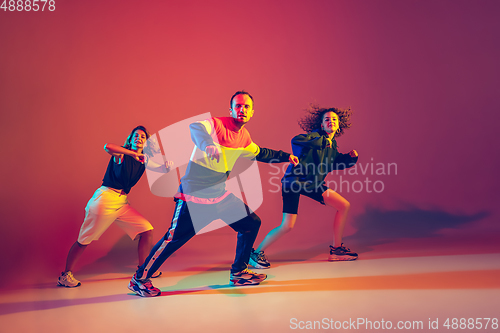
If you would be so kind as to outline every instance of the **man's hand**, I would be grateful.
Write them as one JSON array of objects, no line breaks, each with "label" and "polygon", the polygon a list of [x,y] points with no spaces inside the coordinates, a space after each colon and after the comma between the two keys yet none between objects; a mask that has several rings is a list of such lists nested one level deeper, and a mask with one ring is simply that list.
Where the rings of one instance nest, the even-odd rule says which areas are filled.
[{"label": "man's hand", "polygon": [[358,155],[357,151],[355,150],[351,150],[349,153],[350,156],[353,157],[357,157]]},{"label": "man's hand", "polygon": [[174,165],[174,162],[172,161],[166,161],[165,164],[166,171],[169,172],[171,171]]},{"label": "man's hand", "polygon": [[210,160],[216,159],[218,163],[219,162],[220,156],[220,152],[218,148],[214,145],[210,145],[206,147],[205,152],[207,155]]},{"label": "man's hand", "polygon": [[297,157],[294,155],[290,155],[289,158],[289,162],[293,164],[295,166],[299,164],[299,160],[298,157]]}]

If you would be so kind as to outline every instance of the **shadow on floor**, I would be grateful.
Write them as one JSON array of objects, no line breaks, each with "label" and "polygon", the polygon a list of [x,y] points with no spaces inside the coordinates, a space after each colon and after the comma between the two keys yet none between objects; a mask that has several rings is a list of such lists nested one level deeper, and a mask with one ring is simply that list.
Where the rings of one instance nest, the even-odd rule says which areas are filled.
[{"label": "shadow on floor", "polygon": [[356,249],[361,252],[371,251],[373,246],[389,243],[406,238],[414,239],[416,238],[421,239],[439,237],[445,238],[438,232],[448,229],[457,229],[467,224],[476,222],[488,216],[489,212],[482,212],[471,215],[458,215],[436,210],[424,210],[416,208],[405,210],[399,210],[385,211],[372,207],[368,207],[363,215],[357,216],[353,224],[357,231],[352,235],[344,238],[351,244],[356,244]]},{"label": "shadow on floor", "polygon": [[[361,254],[373,251],[374,247],[378,245],[393,243],[403,239],[420,239],[424,241],[429,239],[438,240],[443,244],[452,243],[457,243],[457,239],[451,239],[440,233],[447,229],[457,229],[476,222],[488,216],[489,212],[482,212],[470,215],[456,215],[437,210],[424,210],[416,208],[405,210],[395,210],[387,211],[369,207],[364,214],[357,216],[352,224],[357,230],[354,234],[344,237],[345,243],[355,251]],[[319,256],[326,260],[330,243],[325,242],[315,244],[306,249],[296,249],[292,248],[272,254],[270,261],[280,264],[287,264],[288,262],[309,261]]]}]

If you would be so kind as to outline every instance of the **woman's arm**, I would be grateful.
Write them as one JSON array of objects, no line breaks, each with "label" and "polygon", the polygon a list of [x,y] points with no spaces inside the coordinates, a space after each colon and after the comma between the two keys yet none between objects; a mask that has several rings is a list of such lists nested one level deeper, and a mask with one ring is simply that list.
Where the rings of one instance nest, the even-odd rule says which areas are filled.
[{"label": "woman's arm", "polygon": [[108,143],[104,145],[104,150],[111,155],[115,157],[115,162],[120,164],[123,158],[123,155],[128,155],[132,157],[136,160],[142,163],[144,163],[145,157],[144,159],[144,154],[133,151],[112,143]]},{"label": "woman's arm", "polygon": [[344,170],[344,169],[353,167],[357,162],[358,160],[358,154],[356,150],[351,150],[350,152],[346,154],[338,153],[333,163],[332,164],[332,170]]},{"label": "woman's arm", "polygon": [[272,149],[267,148],[259,147],[259,152],[256,156],[256,160],[261,162],[270,163],[276,163],[289,162],[296,166],[299,162],[298,158],[292,154],[286,153],[281,150],[277,151]]},{"label": "woman's arm", "polygon": [[166,173],[170,172],[173,168],[174,164],[173,161],[168,161],[168,160],[163,164],[158,163],[151,160],[151,158],[147,158],[149,159],[146,159],[146,167],[147,169],[155,172]]}]

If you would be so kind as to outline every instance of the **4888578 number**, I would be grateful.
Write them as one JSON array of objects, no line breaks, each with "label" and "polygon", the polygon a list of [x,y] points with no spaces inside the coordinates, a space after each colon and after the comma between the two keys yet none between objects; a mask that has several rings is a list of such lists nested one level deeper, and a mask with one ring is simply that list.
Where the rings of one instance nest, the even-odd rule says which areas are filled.
[{"label": "4888578 number", "polygon": [[473,329],[479,330],[480,329],[486,329],[490,328],[495,330],[499,328],[499,322],[498,318],[456,318],[447,318],[443,325],[445,327],[448,329],[462,329],[460,330],[468,329],[472,330]]},{"label": "4888578 number", "polygon": [[56,7],[55,6],[55,0],[4,0],[0,8],[6,11],[12,11],[10,12],[17,11],[45,11],[46,8],[49,11],[55,11]]}]

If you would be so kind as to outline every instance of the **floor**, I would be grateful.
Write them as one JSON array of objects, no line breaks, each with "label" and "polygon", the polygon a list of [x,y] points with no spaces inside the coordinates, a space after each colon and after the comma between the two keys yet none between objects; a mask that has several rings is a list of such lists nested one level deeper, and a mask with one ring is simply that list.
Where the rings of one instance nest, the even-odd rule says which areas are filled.
[{"label": "floor", "polygon": [[[0,292],[0,332],[138,332],[142,330],[164,332],[286,332],[299,330],[380,332],[398,329],[409,331],[434,332],[464,331],[473,332],[499,332],[500,306],[500,253],[432,256],[404,256],[398,255],[370,256],[351,262],[330,262],[322,255],[298,261],[279,259],[272,262],[274,267],[267,269],[268,279],[258,286],[232,287],[228,285],[228,260],[203,261],[198,267],[186,266],[179,270],[166,268],[162,277],[152,280],[162,291],[162,295],[155,298],[142,298],[133,294],[127,289],[130,273],[105,273],[76,276],[84,283],[78,288],[60,288],[51,282],[32,287]],[[183,262],[188,262],[192,253],[183,253]]]}]

